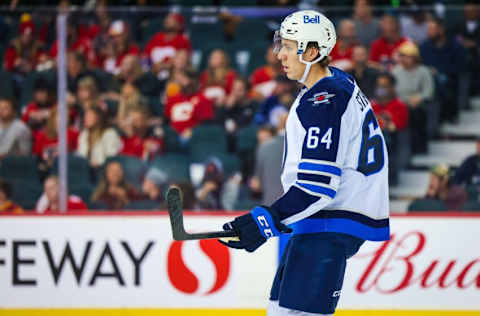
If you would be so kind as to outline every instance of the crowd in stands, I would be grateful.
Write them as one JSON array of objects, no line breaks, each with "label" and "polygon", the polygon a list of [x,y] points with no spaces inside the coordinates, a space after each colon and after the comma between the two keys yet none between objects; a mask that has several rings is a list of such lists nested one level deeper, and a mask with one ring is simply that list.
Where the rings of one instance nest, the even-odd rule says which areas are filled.
[{"label": "crowd in stands", "polygon": [[[176,184],[183,189],[186,209],[244,209],[259,202],[270,204],[281,192],[279,179],[282,159],[284,126],[287,113],[300,87],[282,74],[281,66],[266,39],[264,46],[265,64],[242,76],[228,52],[220,47],[210,50],[204,69],[194,62],[194,51],[203,49],[192,45],[188,20],[180,13],[170,11],[152,35],[141,43],[128,20],[115,17],[100,3],[89,20],[70,15],[67,31],[67,148],[69,155],[69,210],[96,209],[161,209],[165,207],[164,194],[169,184]],[[476,75],[480,66],[480,8],[469,2],[464,6],[462,23],[452,28],[434,12],[413,5],[406,10],[376,13],[368,0],[357,0],[349,14],[336,20],[338,40],[332,52],[330,65],[350,73],[370,101],[387,141],[390,159],[390,182],[396,184],[399,170],[408,166],[411,154],[428,152],[427,142],[436,136],[440,122],[457,122],[460,109],[466,108],[468,98],[479,84]],[[54,24],[36,24],[30,13],[23,13],[17,22],[18,27],[4,52],[0,106],[0,212],[22,212],[22,207],[43,213],[58,211],[58,151],[57,68],[58,41],[49,34]],[[444,169],[435,171],[427,197],[446,196],[445,192],[431,193],[447,187]],[[476,180],[473,162],[467,162],[454,177],[456,185]],[[35,179],[16,176],[15,169],[21,173]],[[22,190],[28,181],[30,190]]]}]

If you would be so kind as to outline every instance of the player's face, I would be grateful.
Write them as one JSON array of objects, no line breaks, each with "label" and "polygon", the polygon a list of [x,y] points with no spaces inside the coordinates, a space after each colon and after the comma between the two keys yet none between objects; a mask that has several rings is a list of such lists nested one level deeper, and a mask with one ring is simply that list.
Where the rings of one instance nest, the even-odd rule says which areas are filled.
[{"label": "player's face", "polygon": [[297,45],[296,41],[289,40],[285,39],[282,39],[281,44],[281,48],[277,56],[281,63],[283,71],[284,71],[289,79],[294,80],[299,80],[302,76],[305,69],[305,65],[300,62],[297,53]]}]

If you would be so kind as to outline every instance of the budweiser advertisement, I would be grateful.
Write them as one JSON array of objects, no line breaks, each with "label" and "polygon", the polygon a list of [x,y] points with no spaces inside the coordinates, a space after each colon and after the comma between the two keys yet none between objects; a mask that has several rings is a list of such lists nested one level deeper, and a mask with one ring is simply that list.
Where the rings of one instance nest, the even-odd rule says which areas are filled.
[{"label": "budweiser advertisement", "polygon": [[[101,214],[93,215],[41,216],[0,216],[0,309],[39,309],[115,308],[155,309],[176,308],[214,309],[264,309],[277,263],[277,240],[271,240],[253,254],[226,248],[214,240],[175,242],[171,239],[170,226],[166,213],[117,213],[111,215]],[[405,216],[392,218],[392,240],[381,243],[366,243],[355,257],[349,260],[346,277],[340,300],[340,310],[480,310],[480,255],[477,240],[480,233],[480,217]],[[218,230],[225,221],[231,220],[235,214],[223,213],[209,213],[204,215],[186,215],[186,225],[191,231]]]}]

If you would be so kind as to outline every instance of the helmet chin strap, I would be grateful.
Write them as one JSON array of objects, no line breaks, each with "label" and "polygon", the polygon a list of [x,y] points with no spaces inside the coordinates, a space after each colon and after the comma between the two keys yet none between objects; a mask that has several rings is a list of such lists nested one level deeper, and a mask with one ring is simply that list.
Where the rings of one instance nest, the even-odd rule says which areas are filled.
[{"label": "helmet chin strap", "polygon": [[305,85],[305,82],[308,76],[312,65],[318,62],[324,58],[324,56],[320,56],[316,59],[310,62],[308,61],[303,60],[303,54],[299,54],[299,58],[300,62],[306,65],[302,78],[297,81]]}]

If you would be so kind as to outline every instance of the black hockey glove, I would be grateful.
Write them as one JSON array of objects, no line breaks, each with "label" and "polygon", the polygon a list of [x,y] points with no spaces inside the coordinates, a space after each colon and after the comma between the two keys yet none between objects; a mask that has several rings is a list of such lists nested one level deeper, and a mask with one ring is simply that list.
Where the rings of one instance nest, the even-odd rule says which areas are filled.
[{"label": "black hockey glove", "polygon": [[253,252],[264,243],[265,243],[268,238],[280,235],[282,233],[291,233],[292,229],[281,223],[277,213],[263,206],[259,206],[254,208],[251,212],[236,218],[231,222],[224,224],[223,229],[226,230],[233,230],[237,232],[240,240],[232,240],[226,241],[218,240],[223,244],[229,247],[239,249],[244,249],[249,252]]}]

